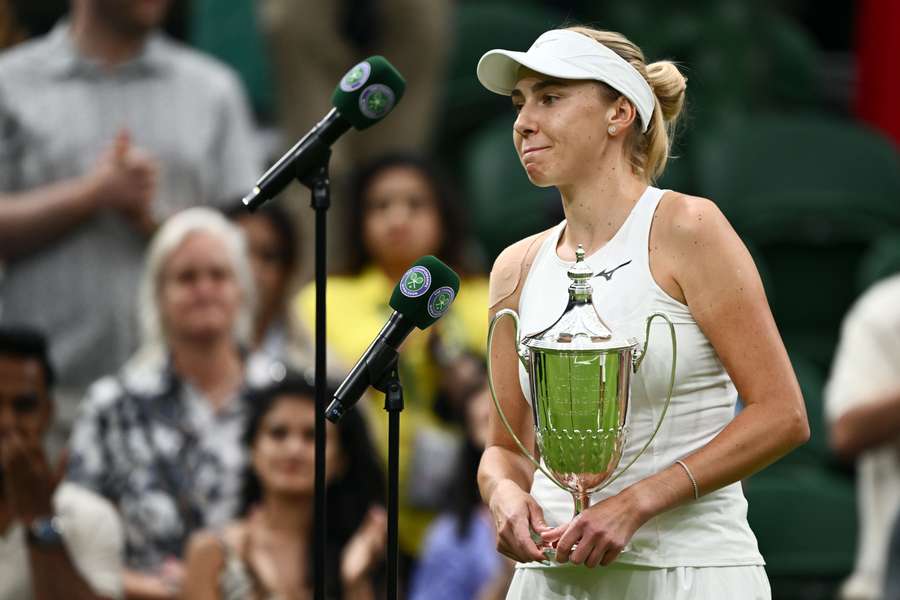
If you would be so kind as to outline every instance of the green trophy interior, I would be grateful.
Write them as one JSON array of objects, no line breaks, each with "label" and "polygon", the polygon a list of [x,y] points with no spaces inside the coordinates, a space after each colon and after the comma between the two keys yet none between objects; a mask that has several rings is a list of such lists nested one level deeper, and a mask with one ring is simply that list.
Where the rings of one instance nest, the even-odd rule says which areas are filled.
[{"label": "green trophy interior", "polygon": [[538,440],[544,461],[550,469],[559,475],[589,473],[599,474],[614,469],[620,457],[620,431],[624,424],[626,401],[620,395],[620,370],[623,353],[589,351],[579,352],[542,349],[534,354],[534,378],[532,384]]}]

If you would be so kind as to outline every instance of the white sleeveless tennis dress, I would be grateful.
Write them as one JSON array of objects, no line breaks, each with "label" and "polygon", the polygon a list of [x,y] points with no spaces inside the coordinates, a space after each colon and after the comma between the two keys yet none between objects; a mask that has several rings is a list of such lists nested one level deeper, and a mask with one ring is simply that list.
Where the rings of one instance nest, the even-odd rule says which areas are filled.
[{"label": "white sleeveless tennis dress", "polygon": [[[756,600],[769,599],[771,594],[755,538],[747,523],[747,503],[738,482],[654,517],[636,532],[626,551],[611,566],[592,569],[569,564],[548,566],[539,563],[519,564],[507,598],[595,598]],[[596,273],[592,281],[596,309],[615,333],[643,342],[647,316],[658,311],[666,313],[675,325],[677,341],[676,381],[669,410],[654,442],[630,469],[606,488],[592,496],[592,504],[666,468],[711,441],[734,417],[738,393],[715,351],[695,321],[688,307],[667,295],[653,279],[649,265],[649,235],[653,217],[664,190],[648,187],[611,241],[584,261]],[[672,357],[669,328],[662,319],[652,321],[648,353],[632,382],[630,433],[620,465],[625,466],[652,433],[666,398]],[[544,239],[525,282],[519,304],[523,337],[549,328],[566,307],[569,281],[566,271],[571,264],[560,259],[555,251],[566,221],[562,222]],[[571,520],[574,511],[572,497],[537,470],[531,492],[544,511],[546,522],[553,527]],[[530,401],[528,378],[520,364],[520,382],[526,398]]]}]

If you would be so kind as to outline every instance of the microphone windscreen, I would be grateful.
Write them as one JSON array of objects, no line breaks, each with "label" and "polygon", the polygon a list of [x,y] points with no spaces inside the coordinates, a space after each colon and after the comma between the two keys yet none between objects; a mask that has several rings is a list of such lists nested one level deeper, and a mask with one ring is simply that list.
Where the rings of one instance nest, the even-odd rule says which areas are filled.
[{"label": "microphone windscreen", "polygon": [[363,130],[376,123],[388,114],[401,99],[406,87],[406,82],[397,70],[383,56],[372,56],[351,68],[342,78],[332,95],[332,104],[345,119],[357,130]]},{"label": "microphone windscreen", "polygon": [[393,291],[390,301],[391,308],[408,318],[420,329],[424,329],[431,325],[445,313],[455,299],[459,289],[459,276],[444,263],[435,257],[429,255],[418,259],[404,275]]}]

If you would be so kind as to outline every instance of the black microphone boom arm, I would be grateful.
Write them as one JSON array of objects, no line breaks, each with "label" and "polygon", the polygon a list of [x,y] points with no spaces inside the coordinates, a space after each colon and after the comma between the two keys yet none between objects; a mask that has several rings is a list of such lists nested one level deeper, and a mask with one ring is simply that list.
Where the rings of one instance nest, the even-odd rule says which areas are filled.
[{"label": "black microphone boom arm", "polygon": [[350,123],[343,119],[335,107],[329,113],[259,178],[257,184],[242,201],[251,211],[278,194],[294,179],[305,179],[313,169],[318,168],[326,162],[331,145],[350,128]]},{"label": "black microphone boom arm", "polygon": [[381,389],[386,378],[397,363],[399,346],[414,326],[402,313],[394,312],[335,393],[334,398],[326,410],[326,419],[336,423],[341,419],[348,409],[354,405],[370,386]]}]

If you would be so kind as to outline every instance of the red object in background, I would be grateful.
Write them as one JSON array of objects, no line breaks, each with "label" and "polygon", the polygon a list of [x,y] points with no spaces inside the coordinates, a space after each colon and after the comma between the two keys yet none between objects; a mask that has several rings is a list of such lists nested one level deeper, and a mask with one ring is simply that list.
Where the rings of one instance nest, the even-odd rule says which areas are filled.
[{"label": "red object in background", "polygon": [[900,148],[900,3],[896,0],[861,0],[858,4],[857,23],[857,68],[856,113],[861,119],[883,131],[893,139],[896,145]]}]

